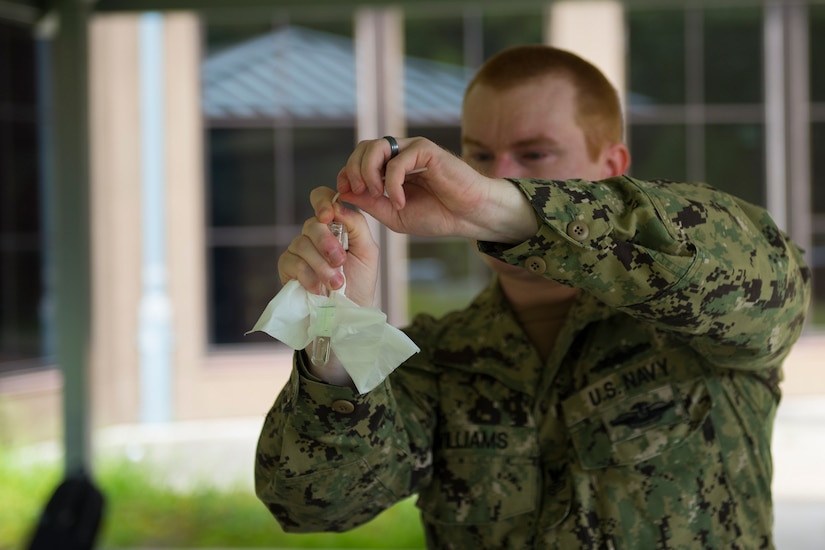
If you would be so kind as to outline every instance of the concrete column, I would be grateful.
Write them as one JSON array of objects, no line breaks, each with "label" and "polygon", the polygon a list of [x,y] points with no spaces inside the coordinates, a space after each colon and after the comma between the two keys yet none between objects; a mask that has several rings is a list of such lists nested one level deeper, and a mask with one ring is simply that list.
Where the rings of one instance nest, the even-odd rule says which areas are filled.
[{"label": "concrete column", "polygon": [[624,10],[621,2],[616,0],[570,0],[551,3],[546,10],[545,41],[550,45],[572,51],[597,66],[617,89],[623,105],[625,104],[626,88],[626,54]]},{"label": "concrete column", "polygon": [[766,2],[764,9],[765,113],[766,184],[767,208],[779,227],[788,232],[795,242],[805,250],[810,264],[813,232],[813,215],[810,201],[811,189],[809,66],[809,35],[808,8],[806,4],[789,4],[779,1]]},{"label": "concrete column", "polygon": [[[165,16],[164,35],[166,126],[165,131],[166,153],[165,176],[166,182],[166,203],[168,296],[174,309],[172,328],[175,338],[172,350],[174,419],[195,418],[214,407],[201,386],[205,373],[204,361],[207,349],[206,238],[203,124],[201,108],[200,52],[201,30],[197,14],[193,12],[167,12]],[[223,382],[224,391],[228,386]]]},{"label": "concrete column", "polygon": [[[355,18],[355,47],[357,80],[357,124],[359,140],[374,139],[385,135],[406,136],[404,109],[404,61],[403,14],[398,8],[366,8],[357,11]],[[394,233],[373,221],[371,229],[381,249],[381,272],[379,280],[379,307],[387,314],[389,324],[400,325],[407,322],[407,237]]]},{"label": "concrete column", "polygon": [[788,70],[787,87],[788,123],[788,174],[786,187],[788,214],[788,232],[795,242],[805,249],[808,264],[812,266],[813,234],[813,207],[811,201],[812,185],[810,95],[810,37],[809,8],[807,3],[799,2],[786,5],[787,66]]},{"label": "concrete column", "polygon": [[141,248],[140,214],[141,202],[141,185],[138,52],[138,19],[134,14],[96,15],[90,25],[90,73],[92,220],[93,338],[94,342],[93,391],[94,424],[105,425],[137,421],[139,377],[137,343]]},{"label": "concrete column", "polygon": [[783,2],[773,2],[765,4],[763,34],[765,100],[765,134],[766,196],[767,208],[779,227],[783,229],[787,229],[787,200],[785,180],[787,172],[786,149],[787,122],[786,117],[786,60],[784,12]]}]

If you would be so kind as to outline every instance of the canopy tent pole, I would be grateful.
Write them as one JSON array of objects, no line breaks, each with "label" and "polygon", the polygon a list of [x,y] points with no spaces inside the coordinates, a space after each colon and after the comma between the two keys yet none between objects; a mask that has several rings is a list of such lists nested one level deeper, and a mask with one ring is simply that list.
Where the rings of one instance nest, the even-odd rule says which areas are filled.
[{"label": "canopy tent pole", "polygon": [[57,26],[51,50],[53,54],[51,67],[54,144],[52,148],[54,167],[52,174],[53,220],[54,290],[56,325],[56,354],[63,376],[63,392],[65,467],[67,473],[89,470],[91,458],[89,407],[90,328],[91,324],[90,259],[89,129],[88,112],[88,3],[81,1],[64,1],[54,4]]}]

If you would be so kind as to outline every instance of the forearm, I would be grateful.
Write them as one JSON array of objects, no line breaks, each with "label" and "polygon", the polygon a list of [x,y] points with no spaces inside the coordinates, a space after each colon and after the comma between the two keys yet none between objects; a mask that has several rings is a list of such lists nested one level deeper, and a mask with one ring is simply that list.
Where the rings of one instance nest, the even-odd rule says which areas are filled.
[{"label": "forearm", "polygon": [[474,240],[504,243],[516,243],[526,240],[535,234],[540,224],[532,205],[520,188],[509,180],[500,179],[498,180],[488,180],[489,193],[481,208],[474,212],[470,219],[474,220],[475,224],[474,234],[468,236]]}]

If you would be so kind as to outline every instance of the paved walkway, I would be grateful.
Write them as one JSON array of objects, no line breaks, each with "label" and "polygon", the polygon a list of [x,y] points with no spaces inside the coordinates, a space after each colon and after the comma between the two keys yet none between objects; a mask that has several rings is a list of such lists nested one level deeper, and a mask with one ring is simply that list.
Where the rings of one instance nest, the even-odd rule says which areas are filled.
[{"label": "paved walkway", "polygon": [[778,550],[825,550],[825,476],[822,469],[825,464],[825,334],[806,334],[794,348],[785,364],[784,397],[779,409],[774,430],[773,449],[774,466],[775,526],[776,545]]},{"label": "paved walkway", "polygon": [[776,545],[778,550],[825,550],[825,476],[822,472],[825,464],[825,397],[813,396],[787,397],[780,407],[774,430],[773,450],[774,466],[775,530]]}]

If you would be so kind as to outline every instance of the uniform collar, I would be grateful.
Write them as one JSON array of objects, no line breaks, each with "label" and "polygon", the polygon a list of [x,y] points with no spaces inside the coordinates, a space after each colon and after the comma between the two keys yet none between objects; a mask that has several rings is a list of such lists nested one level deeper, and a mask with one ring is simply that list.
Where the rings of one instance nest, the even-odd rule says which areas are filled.
[{"label": "uniform collar", "polygon": [[614,311],[586,293],[581,293],[571,307],[568,318],[558,337],[555,347],[546,364],[542,361],[520,325],[498,282],[495,276],[490,283],[473,301],[467,308],[450,321],[432,357],[438,364],[475,373],[483,373],[493,377],[512,389],[532,395],[536,393],[540,381],[558,369],[576,335],[590,323],[610,316]]}]

